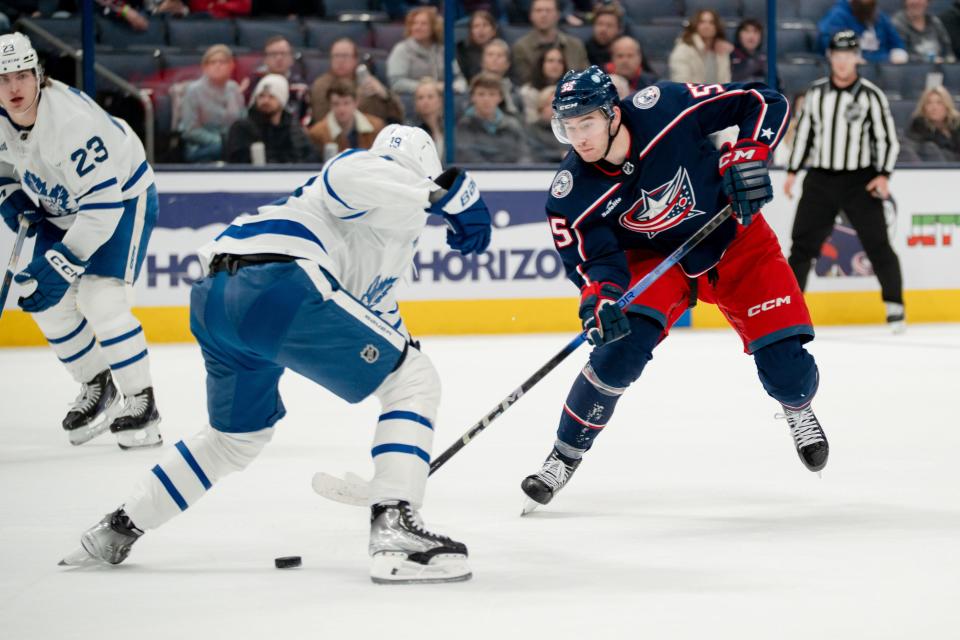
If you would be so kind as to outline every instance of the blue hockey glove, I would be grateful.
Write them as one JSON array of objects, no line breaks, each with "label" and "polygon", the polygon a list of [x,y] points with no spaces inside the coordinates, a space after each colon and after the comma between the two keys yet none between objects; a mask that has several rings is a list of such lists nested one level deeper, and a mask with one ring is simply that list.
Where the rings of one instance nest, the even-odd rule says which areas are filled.
[{"label": "blue hockey glove", "polygon": [[22,190],[18,188],[0,204],[0,212],[6,225],[16,233],[19,229],[19,219],[22,214],[30,225],[26,237],[32,237],[36,232],[35,225],[42,220],[44,213],[43,208],[33,203],[27,195]]},{"label": "blue hockey glove", "polygon": [[32,313],[41,312],[55,305],[60,301],[71,284],[82,275],[89,261],[80,261],[64,244],[57,242],[44,255],[34,258],[27,267],[15,276],[15,282],[22,285],[36,284],[35,290],[28,297],[20,297],[18,303],[23,310]]},{"label": "blue hockey glove", "polygon": [[623,289],[617,285],[609,282],[595,283],[584,287],[581,291],[581,299],[579,313],[586,335],[587,341],[594,346],[601,346],[618,340],[628,335],[631,331],[627,317],[617,304],[617,300],[624,294]]},{"label": "blue hockey glove", "polygon": [[450,168],[434,181],[447,191],[428,208],[429,213],[442,216],[448,225],[447,244],[464,255],[483,252],[489,244],[491,233],[491,219],[489,210],[480,195],[475,181],[469,174],[457,168]]},{"label": "blue hockey glove", "polygon": [[720,157],[719,170],[723,180],[723,187],[732,204],[734,217],[744,226],[749,225],[753,217],[762,207],[773,199],[773,191],[767,166],[769,148],[751,141],[740,141],[736,146],[727,149]]}]

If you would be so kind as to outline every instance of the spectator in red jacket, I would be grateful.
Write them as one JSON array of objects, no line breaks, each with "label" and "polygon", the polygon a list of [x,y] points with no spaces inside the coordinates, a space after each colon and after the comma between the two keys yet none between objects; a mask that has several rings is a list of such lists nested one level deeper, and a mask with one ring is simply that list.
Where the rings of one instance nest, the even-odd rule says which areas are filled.
[{"label": "spectator in red jacket", "polygon": [[157,13],[167,13],[180,16],[185,16],[189,14],[208,14],[215,18],[229,18],[247,16],[251,15],[252,5],[252,0],[189,0],[185,2],[181,0],[163,0],[156,10]]}]

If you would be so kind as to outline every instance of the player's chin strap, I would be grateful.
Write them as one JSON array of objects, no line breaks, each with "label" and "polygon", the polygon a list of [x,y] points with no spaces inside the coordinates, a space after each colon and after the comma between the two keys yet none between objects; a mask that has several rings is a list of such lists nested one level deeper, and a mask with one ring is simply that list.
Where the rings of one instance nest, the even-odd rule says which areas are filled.
[{"label": "player's chin strap", "polygon": [[616,131],[611,134],[609,131],[610,129],[610,121],[612,121],[614,117],[614,113],[609,116],[608,127],[608,143],[602,158],[605,160],[611,149],[612,144],[619,132],[622,126],[622,121],[617,127]]}]

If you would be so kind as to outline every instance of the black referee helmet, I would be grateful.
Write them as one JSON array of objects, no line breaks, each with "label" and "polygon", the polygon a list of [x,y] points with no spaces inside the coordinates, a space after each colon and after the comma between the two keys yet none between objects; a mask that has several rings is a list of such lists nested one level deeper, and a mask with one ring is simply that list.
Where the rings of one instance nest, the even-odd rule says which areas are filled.
[{"label": "black referee helmet", "polygon": [[829,50],[859,50],[859,43],[856,35],[853,30],[844,30],[838,32],[832,36],[829,45]]}]

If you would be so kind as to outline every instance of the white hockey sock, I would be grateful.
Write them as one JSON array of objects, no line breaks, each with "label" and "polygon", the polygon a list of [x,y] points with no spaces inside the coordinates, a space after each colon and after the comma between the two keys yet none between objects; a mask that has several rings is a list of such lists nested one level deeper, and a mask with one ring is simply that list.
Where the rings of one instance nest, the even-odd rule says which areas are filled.
[{"label": "white hockey sock", "polygon": [[180,441],[167,451],[162,460],[143,476],[134,491],[124,502],[124,508],[136,526],[144,530],[156,528],[194,504],[220,479],[230,473],[243,469],[257,456],[273,435],[273,428],[245,434],[232,434],[219,432],[209,427],[185,441]]},{"label": "white hockey sock", "polygon": [[79,307],[90,322],[99,342],[103,357],[110,367],[115,383],[125,396],[133,395],[152,385],[149,368],[149,360],[146,342],[141,325],[131,312],[130,303],[130,287],[121,279],[99,276],[85,276],[80,279],[77,296]]},{"label": "white hockey sock", "polygon": [[141,325],[131,313],[127,312],[108,327],[101,330],[98,326],[98,338],[102,353],[109,364],[116,385],[125,396],[133,395],[152,385],[149,366],[149,358],[146,341]]},{"label": "white hockey sock", "polygon": [[371,505],[387,500],[405,500],[418,508],[422,505],[429,468],[433,437],[432,421],[414,411],[392,410],[382,414],[379,418],[371,453],[375,468],[374,478],[371,483]]},{"label": "white hockey sock", "polygon": [[74,379],[79,383],[88,382],[107,367],[107,363],[96,341],[92,326],[80,313],[76,305],[77,287],[72,286],[58,304],[43,312],[34,314],[34,319],[56,355]]}]

